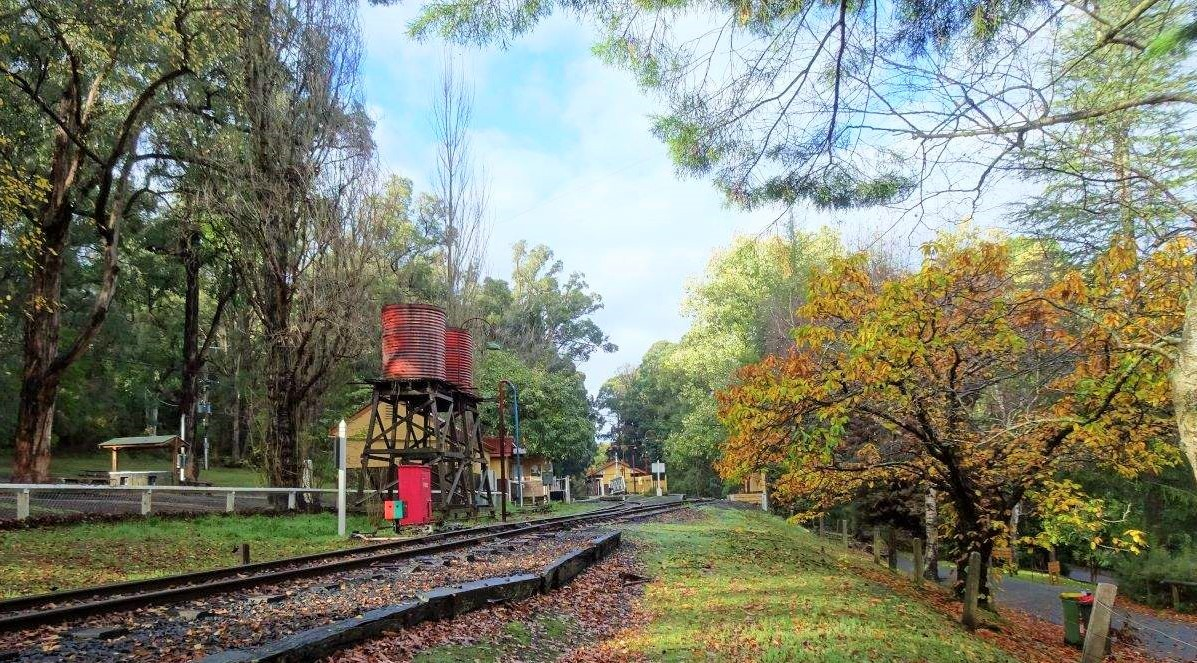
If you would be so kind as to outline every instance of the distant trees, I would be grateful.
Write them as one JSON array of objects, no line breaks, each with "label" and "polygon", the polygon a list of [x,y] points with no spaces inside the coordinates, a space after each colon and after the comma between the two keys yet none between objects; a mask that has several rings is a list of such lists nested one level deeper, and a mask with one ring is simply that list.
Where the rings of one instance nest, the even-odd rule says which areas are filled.
[{"label": "distant trees", "polygon": [[576,363],[612,344],[589,316],[602,305],[580,274],[567,275],[546,247],[517,246],[512,280],[484,279],[486,176],[470,155],[470,88],[450,64],[430,106],[439,147],[431,187],[417,192],[411,180],[396,175],[380,182],[360,87],[361,44],[355,3],[306,0],[256,0],[239,6],[189,2],[64,3],[9,1],[0,12],[0,74],[0,346],[0,395],[0,452],[12,455],[15,480],[47,480],[52,442],[77,450],[110,436],[174,431],[182,416],[188,480],[200,479],[203,437],[211,437],[212,457],[261,467],[272,484],[297,485],[301,458],[317,456],[313,443],[324,444],[324,426],[364,397],[353,379],[378,375],[377,308],[389,301],[428,301],[446,306],[455,325],[480,315],[492,326],[476,325],[481,345],[492,339],[505,348],[480,364],[487,381],[508,369],[528,380],[526,426],[534,443],[574,467],[594,451],[594,414]]},{"label": "distant trees", "polygon": [[[987,562],[1017,503],[1034,490],[1046,494],[1060,471],[1096,466],[1127,477],[1155,471],[1179,461],[1172,435],[1168,376],[1172,361],[1149,347],[1152,338],[1173,333],[1183,320],[1182,296],[1192,278],[1193,261],[1186,242],[1177,242],[1139,264],[1126,241],[1107,252],[1089,273],[1059,271],[1029,247],[990,242],[940,242],[928,244],[923,265],[915,272],[884,280],[869,276],[864,255],[836,259],[816,277],[791,349],[743,369],[739,383],[720,393],[721,417],[731,432],[719,470],[730,477],[771,467],[781,472],[774,491],[779,499],[820,511],[887,484],[934,487],[951,507],[957,547],[958,582],[963,582],[968,552],[978,551]],[[1133,544],[1139,535],[1129,532],[1123,538]]]},{"label": "distant trees", "polygon": [[[430,0],[408,29],[418,37],[438,36],[464,43],[505,43],[527,32],[552,11],[567,11],[593,22],[603,34],[595,51],[606,61],[629,70],[644,88],[665,100],[654,127],[681,172],[711,178],[732,203],[743,207],[808,205],[838,209],[894,205],[921,219],[949,219],[981,212],[983,199],[1006,175],[1032,173],[1053,182],[1026,219],[1037,225],[1084,225],[1097,251],[1104,250],[1112,213],[1131,204],[1151,212],[1134,223],[1146,239],[1167,236],[1176,221],[1193,233],[1191,110],[1197,102],[1197,81],[1187,70],[1185,48],[1196,33],[1191,0],[1089,2],[1051,1],[836,3],[809,5],[663,3],[631,4],[601,0],[559,2],[479,0],[465,2]],[[1197,478],[1197,304],[1184,331],[1166,342],[1177,360],[1173,383],[1178,429]],[[1095,207],[1073,207],[1059,186],[1085,188],[1085,202],[1105,201]],[[699,29],[691,17],[709,19]]]},{"label": "distant trees", "polygon": [[565,274],[563,262],[555,259],[550,247],[542,245],[529,248],[522,240],[512,248],[512,272],[510,281],[488,278],[484,282],[479,293],[479,309],[492,329],[493,339],[529,363],[546,365],[557,370],[573,371],[578,362],[586,361],[594,352],[613,352],[617,348],[589,316],[603,307],[601,296],[589,289],[583,274],[576,272]]},{"label": "distant trees", "polygon": [[795,324],[795,310],[804,301],[811,271],[842,251],[837,234],[826,230],[815,233],[792,232],[788,237],[741,238],[711,259],[704,279],[690,286],[683,308],[693,322],[681,341],[655,343],[637,365],[608,380],[599,394],[599,406],[609,411],[612,448],[626,458],[633,456],[646,461],[666,460],[672,487],[689,492],[714,495],[722,492],[722,481],[713,468],[728,434],[717,416],[714,393],[732,383],[737,369],[789,346],[789,331]]},{"label": "distant trees", "polygon": [[[596,416],[585,387],[584,376],[575,370],[552,370],[542,364],[528,364],[510,351],[499,349],[484,350],[477,372],[477,379],[486,392],[493,392],[501,379],[510,380],[518,389],[522,443],[533,453],[540,453],[553,460],[555,472],[560,476],[577,474],[588,466],[596,448]],[[493,404],[485,404],[483,416],[489,434],[497,434],[497,412]],[[508,423],[508,435],[513,434],[513,428]]]},{"label": "distant trees", "polygon": [[300,474],[300,436],[333,378],[346,378],[345,363],[372,345],[368,321],[375,312],[361,303],[371,286],[368,267],[372,262],[380,226],[368,205],[374,181],[372,127],[359,96],[360,39],[354,3],[296,0],[289,2],[255,1],[242,23],[244,137],[228,155],[219,194],[228,196],[224,210],[237,241],[233,248],[246,299],[255,311],[265,344],[265,356],[260,364],[266,394],[265,467],[272,485],[298,485]]}]

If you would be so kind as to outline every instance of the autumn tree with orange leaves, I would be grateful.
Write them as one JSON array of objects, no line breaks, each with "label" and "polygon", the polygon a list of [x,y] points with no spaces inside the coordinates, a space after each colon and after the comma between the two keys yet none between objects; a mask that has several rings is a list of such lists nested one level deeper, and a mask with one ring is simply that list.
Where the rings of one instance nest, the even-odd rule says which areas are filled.
[{"label": "autumn tree with orange leaves", "polygon": [[[815,278],[790,352],[743,368],[737,385],[719,394],[721,418],[731,431],[718,469],[727,479],[768,468],[778,475],[773,497],[816,513],[858,497],[877,487],[899,485],[937,489],[955,513],[958,591],[962,588],[968,552],[979,551],[985,566],[1016,505],[1029,491],[1042,490],[1063,471],[1083,466],[1104,468],[1128,477],[1179,462],[1168,380],[1172,360],[1159,344],[1183,325],[1183,294],[1194,277],[1188,244],[1177,242],[1140,263],[1131,245],[1117,244],[1085,272],[1062,272],[1036,244],[941,239],[926,246],[921,269],[887,281],[870,277],[864,254],[837,260]],[[981,573],[981,596],[988,599],[988,566]]]}]

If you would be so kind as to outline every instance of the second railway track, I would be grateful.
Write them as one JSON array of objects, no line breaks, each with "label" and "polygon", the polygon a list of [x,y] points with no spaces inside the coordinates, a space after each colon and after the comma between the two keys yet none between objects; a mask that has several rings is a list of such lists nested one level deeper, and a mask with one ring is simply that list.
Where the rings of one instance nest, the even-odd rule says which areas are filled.
[{"label": "second railway track", "polygon": [[126,611],[148,606],[174,603],[243,589],[332,574],[368,566],[431,555],[465,548],[486,542],[613,520],[650,516],[680,508],[680,503],[653,504],[604,508],[582,514],[484,526],[273,561],[201,572],[107,585],[0,601],[0,633],[17,631],[89,617]]}]

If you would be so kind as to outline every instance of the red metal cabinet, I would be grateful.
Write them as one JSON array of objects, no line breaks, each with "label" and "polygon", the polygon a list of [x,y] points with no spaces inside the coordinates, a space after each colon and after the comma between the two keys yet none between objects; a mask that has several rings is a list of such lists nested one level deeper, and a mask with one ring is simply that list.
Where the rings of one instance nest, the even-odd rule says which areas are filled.
[{"label": "red metal cabinet", "polygon": [[397,487],[398,499],[404,502],[404,517],[396,523],[401,526],[408,525],[419,525],[431,522],[432,516],[431,481],[431,467],[427,465],[399,465],[397,469]]}]

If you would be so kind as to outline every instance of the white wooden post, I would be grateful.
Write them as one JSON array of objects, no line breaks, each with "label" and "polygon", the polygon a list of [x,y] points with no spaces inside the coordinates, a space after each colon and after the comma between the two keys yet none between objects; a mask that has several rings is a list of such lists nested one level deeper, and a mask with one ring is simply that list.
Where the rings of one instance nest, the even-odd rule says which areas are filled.
[{"label": "white wooden post", "polygon": [[[181,485],[186,480],[186,464],[189,457],[186,453],[187,446],[186,431],[186,414],[180,416],[180,438],[182,442],[181,449],[181,457],[176,459],[178,466],[178,478]],[[143,510],[145,507],[144,496],[143,498]]]},{"label": "white wooden post", "polygon": [[296,510],[297,504],[296,492],[293,491],[288,493],[288,510],[292,511]]},{"label": "white wooden post", "polygon": [[769,511],[768,490],[766,478],[766,474],[763,470],[761,473],[762,488],[761,499],[761,506],[763,511]]},{"label": "white wooden post", "polygon": [[229,491],[226,495],[226,513],[235,513],[235,491]]},{"label": "white wooden post", "polygon": [[150,515],[152,512],[152,491],[148,490],[141,493],[141,515],[146,516]]},{"label": "white wooden post", "polygon": [[571,486],[571,479],[568,475],[565,479],[564,494],[566,504],[567,503],[572,503]]},{"label": "white wooden post", "polygon": [[22,521],[28,519],[30,515],[30,490],[26,488],[17,492],[16,513],[17,520]]},{"label": "white wooden post", "polygon": [[338,536],[343,538],[346,534],[346,422],[342,419],[338,425],[337,479],[338,483],[337,502],[337,510]]}]

